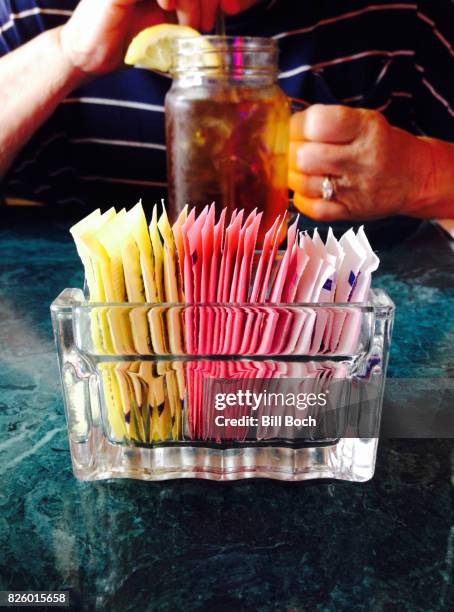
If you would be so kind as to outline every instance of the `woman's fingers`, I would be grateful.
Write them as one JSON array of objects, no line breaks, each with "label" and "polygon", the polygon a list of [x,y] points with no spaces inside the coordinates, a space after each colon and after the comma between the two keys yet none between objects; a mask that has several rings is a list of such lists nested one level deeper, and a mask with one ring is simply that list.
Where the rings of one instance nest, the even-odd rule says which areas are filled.
[{"label": "woman's fingers", "polygon": [[351,218],[350,213],[346,206],[336,201],[326,201],[320,198],[309,198],[295,193],[294,200],[295,207],[303,214],[317,221],[324,221],[347,220]]},{"label": "woman's fingers", "polygon": [[288,184],[290,189],[303,196],[310,198],[317,198],[321,197],[322,191],[322,182],[325,178],[323,176],[313,175],[308,175],[303,173],[290,170],[289,173]]},{"label": "woman's fingers", "polygon": [[291,139],[295,140],[330,143],[333,144],[347,144],[353,142],[359,135],[361,131],[363,114],[360,109],[353,109],[345,106],[314,104],[304,111],[296,113],[291,117],[290,132]]},{"label": "woman's fingers", "polygon": [[303,142],[305,143],[291,142],[289,152],[289,166],[291,170],[313,175],[329,175],[339,176],[343,175],[350,159],[348,146],[321,143]]}]

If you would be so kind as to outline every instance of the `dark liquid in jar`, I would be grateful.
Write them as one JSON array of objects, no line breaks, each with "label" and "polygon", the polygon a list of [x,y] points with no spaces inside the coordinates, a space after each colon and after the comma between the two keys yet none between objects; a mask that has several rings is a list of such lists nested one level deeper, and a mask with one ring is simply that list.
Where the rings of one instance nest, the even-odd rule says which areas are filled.
[{"label": "dark liquid in jar", "polygon": [[287,99],[277,86],[263,90],[243,86],[221,87],[213,92],[211,87],[209,97],[206,89],[201,86],[189,90],[171,92],[166,101],[167,152],[169,187],[169,210],[174,220],[187,203],[199,211],[214,201],[218,212],[225,206],[230,214],[234,209],[244,208],[248,212],[256,208],[263,211],[262,228],[267,229],[278,215],[288,208],[287,168],[289,117],[289,109]]}]

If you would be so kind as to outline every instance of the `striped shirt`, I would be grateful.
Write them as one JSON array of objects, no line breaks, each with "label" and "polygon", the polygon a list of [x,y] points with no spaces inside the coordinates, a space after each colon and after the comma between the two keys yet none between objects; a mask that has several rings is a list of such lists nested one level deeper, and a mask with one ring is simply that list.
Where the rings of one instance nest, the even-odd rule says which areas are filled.
[{"label": "striped shirt", "polygon": [[[381,110],[391,123],[417,134],[423,134],[454,141],[454,0],[376,0],[372,2],[364,0],[263,0],[248,11],[227,19],[227,34],[271,36],[281,44],[279,84],[286,93],[308,105],[315,102],[343,104]],[[100,77],[75,91],[60,104],[52,117],[35,135],[21,153],[0,186],[0,197],[19,197],[61,206],[67,205],[131,204],[142,196],[148,204],[165,194],[166,182],[164,119],[164,98],[171,80],[140,69],[131,69]],[[65,23],[77,4],[77,0],[0,0],[0,55],[6,54],[43,31]]]}]

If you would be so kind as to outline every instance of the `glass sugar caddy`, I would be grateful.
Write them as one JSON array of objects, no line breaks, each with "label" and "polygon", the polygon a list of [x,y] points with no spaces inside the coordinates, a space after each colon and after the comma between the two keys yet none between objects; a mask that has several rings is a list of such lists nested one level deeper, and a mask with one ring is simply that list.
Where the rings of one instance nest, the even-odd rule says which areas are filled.
[{"label": "glass sugar caddy", "polygon": [[395,306],[383,290],[371,289],[366,303],[344,304],[146,304],[98,304],[87,301],[81,289],[65,289],[50,306],[58,355],[73,470],[77,479],[90,481],[112,478],[132,478],[151,481],[190,477],[222,481],[260,477],[291,481],[327,478],[364,482],[373,476]]}]

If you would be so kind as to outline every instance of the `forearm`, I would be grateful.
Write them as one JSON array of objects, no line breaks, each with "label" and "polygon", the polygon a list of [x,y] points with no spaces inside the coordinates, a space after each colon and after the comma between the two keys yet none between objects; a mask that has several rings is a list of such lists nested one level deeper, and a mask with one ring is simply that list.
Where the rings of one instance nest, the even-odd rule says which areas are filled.
[{"label": "forearm", "polygon": [[49,118],[59,103],[73,89],[80,85],[87,78],[82,71],[74,67],[62,52],[59,39],[60,29],[56,28],[44,33],[0,59],[0,90],[2,94],[2,100],[0,116],[0,180],[3,178],[17,155],[37,129]]},{"label": "forearm", "polygon": [[454,219],[454,144],[440,140],[424,137],[419,139],[415,151],[419,150],[419,162],[417,170],[418,176],[414,179],[419,188],[414,202],[410,202],[410,208],[409,213],[413,216],[424,218],[445,218]]}]

